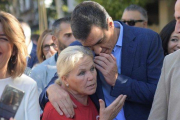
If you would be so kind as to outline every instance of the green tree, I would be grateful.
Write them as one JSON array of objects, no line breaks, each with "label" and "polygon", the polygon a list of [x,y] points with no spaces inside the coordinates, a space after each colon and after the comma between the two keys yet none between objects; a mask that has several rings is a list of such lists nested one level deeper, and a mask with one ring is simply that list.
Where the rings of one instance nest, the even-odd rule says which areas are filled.
[{"label": "green tree", "polygon": [[[153,0],[92,0],[96,2],[97,2],[103,6],[104,6],[107,11],[114,20],[120,20],[123,12],[126,7],[132,4],[136,4],[142,6],[140,7],[145,7],[146,4],[155,1]],[[86,1],[84,0],[75,0],[78,2],[76,3],[81,3],[82,1]]]}]

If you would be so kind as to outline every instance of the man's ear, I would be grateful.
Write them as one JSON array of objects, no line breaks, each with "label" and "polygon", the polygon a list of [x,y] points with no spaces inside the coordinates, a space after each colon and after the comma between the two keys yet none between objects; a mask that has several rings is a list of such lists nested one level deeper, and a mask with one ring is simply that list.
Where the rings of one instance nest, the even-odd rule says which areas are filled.
[{"label": "man's ear", "polygon": [[109,28],[110,28],[114,27],[114,23],[111,17],[107,18],[108,29]]},{"label": "man's ear", "polygon": [[57,41],[58,41],[56,37],[53,35],[52,34],[52,39],[55,45],[56,44],[57,46]]},{"label": "man's ear", "polygon": [[147,23],[148,25],[147,21],[144,21],[143,24],[144,28],[147,28]]}]

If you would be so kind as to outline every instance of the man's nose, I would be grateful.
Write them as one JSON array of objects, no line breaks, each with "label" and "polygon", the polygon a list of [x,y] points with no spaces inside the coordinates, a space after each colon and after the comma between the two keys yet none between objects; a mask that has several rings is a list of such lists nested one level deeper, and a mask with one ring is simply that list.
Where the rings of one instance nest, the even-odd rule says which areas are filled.
[{"label": "man's nose", "polygon": [[95,54],[99,55],[101,53],[102,49],[102,48],[98,46],[95,46],[91,47],[91,50],[94,51]]},{"label": "man's nose", "polygon": [[178,33],[180,33],[180,20],[176,20],[175,32]]}]

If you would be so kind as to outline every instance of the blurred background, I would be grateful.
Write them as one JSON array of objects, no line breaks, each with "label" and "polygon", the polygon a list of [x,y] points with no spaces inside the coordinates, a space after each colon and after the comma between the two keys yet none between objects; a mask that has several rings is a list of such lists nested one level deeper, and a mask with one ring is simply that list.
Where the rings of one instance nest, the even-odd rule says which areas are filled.
[{"label": "blurred background", "polygon": [[[0,0],[0,10],[2,10],[10,13],[17,17],[19,19],[21,19],[26,22],[30,25],[32,30],[32,34],[41,34],[41,32],[48,28],[50,29],[50,27],[54,21],[55,19],[60,18],[66,16],[70,16],[75,6],[85,0]],[[135,4],[139,5],[148,11],[148,28],[149,28],[159,33],[164,26],[170,21],[175,18],[174,17],[174,5],[176,0],[92,0],[99,3],[104,6],[110,15],[113,19],[114,20],[120,20],[124,9],[125,8],[131,4]]]}]

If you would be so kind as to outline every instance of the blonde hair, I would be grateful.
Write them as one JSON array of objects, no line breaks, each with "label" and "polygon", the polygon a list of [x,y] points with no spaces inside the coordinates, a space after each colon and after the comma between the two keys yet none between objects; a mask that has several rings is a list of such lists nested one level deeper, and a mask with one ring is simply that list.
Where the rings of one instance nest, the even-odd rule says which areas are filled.
[{"label": "blonde hair", "polygon": [[59,77],[56,81],[56,83],[61,85],[61,77],[64,76],[68,76],[69,73],[73,70],[75,66],[79,61],[82,58],[86,56],[88,56],[92,58],[93,60],[93,54],[91,50],[82,46],[70,46],[66,48],[62,51],[61,52],[58,58],[57,63],[57,72]]},{"label": "blonde hair", "polygon": [[9,41],[13,46],[13,49],[11,57],[9,60],[8,65],[7,71],[13,79],[14,78],[15,78],[22,75],[26,67],[26,57],[28,56],[27,49],[25,42],[25,38],[24,33],[20,24],[18,20],[12,15],[8,13],[1,11],[0,12],[0,22],[2,25],[4,34],[5,34]]},{"label": "blonde hair", "polygon": [[48,35],[52,35],[52,30],[45,30],[40,36],[38,40],[37,47],[37,55],[39,62],[40,63],[44,61],[45,59],[46,61],[46,58],[44,54],[43,53],[43,43],[45,39]]}]

